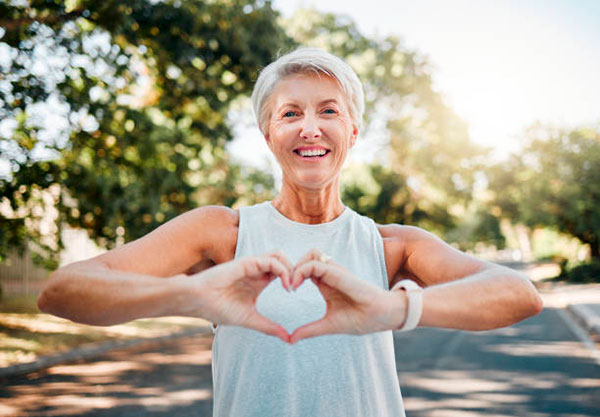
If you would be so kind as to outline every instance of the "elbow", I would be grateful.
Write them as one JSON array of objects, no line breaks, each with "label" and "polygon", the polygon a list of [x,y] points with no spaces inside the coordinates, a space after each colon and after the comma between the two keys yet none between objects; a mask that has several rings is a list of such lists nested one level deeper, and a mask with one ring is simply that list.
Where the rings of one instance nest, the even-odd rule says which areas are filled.
[{"label": "elbow", "polygon": [[534,294],[532,294],[532,300],[530,304],[530,316],[534,316],[537,315],[542,312],[543,308],[543,301],[541,297],[537,292],[538,291],[534,290]]},{"label": "elbow", "polygon": [[47,313],[48,307],[47,308],[48,304],[47,296],[44,291],[38,296],[37,301],[37,306],[38,310],[42,312]]},{"label": "elbow", "polygon": [[520,307],[521,317],[519,321],[531,317],[538,315],[543,309],[543,301],[537,290],[531,281],[527,276],[520,274],[519,277],[521,284],[518,298]]},{"label": "elbow", "polygon": [[54,306],[60,303],[61,285],[61,279],[57,275],[57,270],[51,274],[48,282],[40,294],[37,299],[37,306],[40,311],[46,313],[52,314],[55,310]]}]

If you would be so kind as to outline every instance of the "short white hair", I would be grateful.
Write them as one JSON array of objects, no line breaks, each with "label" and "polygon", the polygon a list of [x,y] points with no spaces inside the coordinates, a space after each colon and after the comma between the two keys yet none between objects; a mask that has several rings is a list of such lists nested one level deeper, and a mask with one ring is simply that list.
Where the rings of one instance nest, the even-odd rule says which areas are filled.
[{"label": "short white hair", "polygon": [[269,99],[277,84],[290,75],[310,72],[323,73],[336,79],[346,97],[350,115],[356,125],[361,128],[364,111],[364,97],[363,86],[354,70],[344,61],[338,57],[319,48],[305,47],[300,47],[291,52],[280,57],[262,70],[255,84],[251,98],[254,113],[260,130],[263,134],[267,134],[267,121],[271,116],[268,106]]}]

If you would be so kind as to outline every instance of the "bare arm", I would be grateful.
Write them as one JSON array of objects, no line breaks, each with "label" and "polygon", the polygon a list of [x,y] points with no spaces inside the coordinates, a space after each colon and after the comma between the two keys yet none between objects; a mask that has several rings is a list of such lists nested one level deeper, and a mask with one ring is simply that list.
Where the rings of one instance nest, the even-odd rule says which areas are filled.
[{"label": "bare arm", "polygon": [[[511,269],[477,259],[452,247],[433,235],[421,229],[413,227],[392,225],[380,227],[380,231],[390,249],[387,253],[395,267],[390,268],[392,283],[401,277],[407,277],[416,281],[425,288],[423,295],[423,311],[419,326],[430,327],[441,327],[468,330],[485,330],[508,326],[539,313],[543,307],[541,299],[535,288],[526,276]],[[398,292],[400,298],[397,308],[404,313],[406,297],[403,292]],[[398,315],[404,317],[403,313]]]},{"label": "bare arm", "polygon": [[67,265],[53,272],[38,300],[38,306],[42,311],[82,323],[97,325],[112,325],[144,317],[183,315],[190,309],[190,278],[185,276],[186,271],[208,261],[222,262],[227,260],[228,239],[237,238],[237,212],[221,207],[205,207],[190,211],[164,224],[144,237],[91,259]]}]

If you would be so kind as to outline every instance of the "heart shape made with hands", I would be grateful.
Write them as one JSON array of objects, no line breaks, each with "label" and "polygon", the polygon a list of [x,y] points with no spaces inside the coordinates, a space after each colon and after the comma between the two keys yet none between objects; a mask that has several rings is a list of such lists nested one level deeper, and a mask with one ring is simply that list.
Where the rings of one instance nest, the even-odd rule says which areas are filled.
[{"label": "heart shape made with hands", "polygon": [[[390,304],[389,292],[366,280],[357,277],[350,271],[319,252],[311,251],[293,266],[281,252],[240,260],[241,264],[234,264],[233,269],[246,275],[239,278],[243,281],[253,277],[250,281],[242,282],[237,289],[251,298],[245,300],[253,304],[252,312],[241,312],[242,316],[254,315],[254,321],[246,326],[280,338],[289,343],[316,336],[335,333],[360,334],[386,330],[394,328],[398,307]],[[295,291],[287,288],[297,287]],[[231,295],[231,291],[224,294]],[[252,288],[256,290],[253,295]]]},{"label": "heart shape made with hands", "polygon": [[316,285],[309,279],[305,280],[295,291],[288,292],[283,286],[280,279],[276,279],[266,286],[256,299],[256,308],[259,314],[268,318],[281,326],[291,335],[297,328],[309,323],[314,322],[324,317],[327,310],[327,306],[324,298]]}]

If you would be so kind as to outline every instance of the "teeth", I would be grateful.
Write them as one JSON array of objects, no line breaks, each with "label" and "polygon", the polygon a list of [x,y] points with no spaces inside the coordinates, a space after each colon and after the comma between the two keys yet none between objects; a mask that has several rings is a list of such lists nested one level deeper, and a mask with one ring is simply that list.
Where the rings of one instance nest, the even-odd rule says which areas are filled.
[{"label": "teeth", "polygon": [[327,150],[323,149],[318,149],[320,150],[302,150],[298,151],[301,156],[321,156],[325,154]]}]

